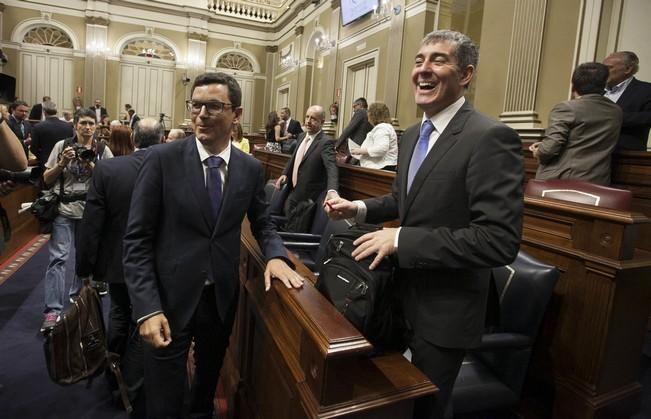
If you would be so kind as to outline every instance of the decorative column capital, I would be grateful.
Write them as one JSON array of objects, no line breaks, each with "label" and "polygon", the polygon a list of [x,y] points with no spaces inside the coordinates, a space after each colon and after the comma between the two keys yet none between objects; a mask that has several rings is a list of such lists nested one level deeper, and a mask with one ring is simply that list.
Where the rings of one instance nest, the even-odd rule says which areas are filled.
[{"label": "decorative column capital", "polygon": [[297,26],[294,32],[296,36],[299,36],[303,34],[304,32],[304,26]]},{"label": "decorative column capital", "polygon": [[188,39],[205,42],[207,42],[208,38],[208,35],[206,34],[196,32],[192,32],[187,34],[188,38]]},{"label": "decorative column capital", "polygon": [[103,26],[109,26],[110,22],[108,18],[99,16],[94,16],[90,15],[92,16],[86,16],[85,21],[86,24],[98,25]]},{"label": "decorative column capital", "polygon": [[266,46],[265,51],[265,52],[270,53],[274,53],[278,52],[278,46],[276,45],[272,45],[274,46]]}]

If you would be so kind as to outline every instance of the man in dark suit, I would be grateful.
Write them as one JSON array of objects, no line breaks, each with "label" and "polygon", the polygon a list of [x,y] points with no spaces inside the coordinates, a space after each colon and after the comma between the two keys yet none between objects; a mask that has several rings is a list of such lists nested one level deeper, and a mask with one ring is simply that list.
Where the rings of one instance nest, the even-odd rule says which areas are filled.
[{"label": "man in dark suit", "polygon": [[160,124],[154,119],[146,119],[137,124],[133,135],[136,151],[130,155],[99,161],[95,168],[87,198],[85,210],[79,228],[79,238],[76,244],[76,273],[79,278],[92,276],[95,281],[108,282],[111,301],[107,345],[109,351],[120,355],[122,372],[128,391],[130,399],[133,403],[144,378],[143,371],[142,352],[138,339],[129,339],[135,329],[135,323],[131,320],[132,316],[131,304],[124,278],[122,258],[124,237],[134,183],[148,147],[162,142],[164,132]]},{"label": "man in dark suit", "polygon": [[280,279],[287,287],[301,287],[303,279],[287,265],[285,249],[267,213],[264,170],[259,161],[231,145],[230,138],[233,124],[238,123],[242,112],[240,87],[234,78],[224,73],[205,73],[195,79],[188,104],[195,135],[150,149],[141,167],[135,184],[124,242],[124,274],[140,334],[145,343],[145,395],[148,418],[183,418],[187,352],[194,338],[196,368],[189,407],[192,417],[211,418],[216,385],[237,307],[239,287],[239,261],[241,226],[245,214],[267,261],[264,287],[269,290],[272,278]]},{"label": "man in dark suit", "polygon": [[46,119],[42,122],[35,125],[32,129],[32,135],[31,150],[38,160],[40,165],[44,166],[47,161],[54,146],[60,140],[72,137],[74,133],[73,126],[69,123],[60,120],[57,116],[57,107],[55,103],[50,101],[45,101],[42,106]]},{"label": "man in dark suit", "polygon": [[26,156],[28,156],[31,137],[31,124],[26,120],[28,109],[28,104],[20,99],[10,105],[10,115],[7,121],[8,125],[22,144]]},{"label": "man in dark suit", "polygon": [[106,108],[102,107],[101,104],[101,100],[99,99],[95,99],[94,108],[96,115],[96,121],[97,123],[101,123],[104,118],[104,117],[108,115]]},{"label": "man in dark suit", "polygon": [[300,122],[291,118],[291,112],[288,107],[284,107],[280,110],[281,126],[281,149],[284,154],[292,154],[296,147],[298,137],[303,131]]},{"label": "man in dark suit", "polygon": [[51,98],[48,96],[43,96],[42,101],[42,103],[36,104],[31,108],[28,119],[33,120],[45,120],[46,116],[47,115],[43,112],[44,104],[51,101]]},{"label": "man in dark suit", "polygon": [[135,109],[131,108],[128,111],[129,123],[129,127],[134,131],[135,127],[139,120],[140,122],[140,117],[136,114]]},{"label": "man in dark suit", "polygon": [[373,127],[368,120],[368,115],[367,111],[368,107],[368,103],[364,97],[360,97],[353,102],[353,115],[350,121],[343,131],[337,142],[335,147],[337,151],[344,152],[350,156],[348,141],[350,139],[357,144],[361,145],[365,139],[367,134],[371,131]]},{"label": "man in dark suit", "polygon": [[391,194],[354,203],[340,198],[327,201],[326,211],[334,218],[358,217],[372,223],[378,223],[399,218],[400,227],[383,229],[356,239],[353,256],[358,260],[375,256],[371,268],[375,268],[384,257],[391,256],[396,268],[395,274],[400,285],[399,295],[411,333],[408,343],[412,354],[412,362],[440,388],[436,395],[417,400],[413,418],[442,418],[466,350],[479,345],[484,328],[491,268],[510,263],[516,256],[520,243],[523,199],[521,186],[523,174],[520,139],[515,131],[477,112],[465,101],[464,92],[473,78],[478,58],[477,48],[467,36],[454,31],[434,31],[423,39],[411,74],[416,103],[424,112],[423,121],[407,129],[401,139],[397,172]]},{"label": "man in dark suit", "polygon": [[609,186],[611,177],[611,155],[616,146],[622,122],[622,109],[603,95],[608,75],[608,69],[604,64],[591,62],[579,65],[572,74],[572,99],[555,105],[549,116],[549,125],[544,139],[530,146],[533,155],[539,162],[535,179],[575,179]]},{"label": "man in dark suit", "polygon": [[639,59],[635,53],[628,51],[619,51],[608,56],[603,62],[609,69],[609,77],[605,96],[621,107],[623,111],[623,121],[618,144],[618,149],[646,151],[651,125],[651,83],[640,81],[634,77],[639,68]]},{"label": "man in dark suit", "polygon": [[322,132],[321,128],[325,118],[325,112],[321,106],[316,105],[309,107],[306,113],[305,126],[307,131],[299,135],[297,147],[275,184],[278,189],[287,182],[290,189],[285,206],[285,213],[289,215],[293,209],[299,202],[309,199],[316,201],[318,197],[324,190],[328,191],[326,197],[328,199],[338,196],[337,192],[338,186],[338,169],[335,158],[334,144],[332,140]]}]

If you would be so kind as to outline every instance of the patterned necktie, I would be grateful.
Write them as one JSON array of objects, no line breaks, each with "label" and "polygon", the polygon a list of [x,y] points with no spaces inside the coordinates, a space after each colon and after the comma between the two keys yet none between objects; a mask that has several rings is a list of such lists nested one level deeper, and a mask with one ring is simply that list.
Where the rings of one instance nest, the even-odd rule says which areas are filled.
[{"label": "patterned necktie", "polygon": [[222,182],[219,168],[224,161],[221,157],[215,156],[209,156],[204,162],[208,169],[206,180],[206,186],[209,197],[214,220],[217,220],[222,199]]},{"label": "patterned necktie", "polygon": [[292,176],[292,184],[294,187],[297,185],[298,177],[298,170],[304,156],[310,144],[308,144],[312,141],[312,137],[308,135],[304,139],[301,143],[296,153],[295,160],[293,165]]},{"label": "patterned necktie", "polygon": [[431,120],[427,119],[421,126],[419,138],[413,153],[409,167],[408,174],[407,192],[409,192],[413,181],[428,152],[429,138],[435,128]]},{"label": "patterned necktie", "polygon": [[23,122],[20,122],[20,127],[21,133],[23,140],[25,137],[25,127]]}]

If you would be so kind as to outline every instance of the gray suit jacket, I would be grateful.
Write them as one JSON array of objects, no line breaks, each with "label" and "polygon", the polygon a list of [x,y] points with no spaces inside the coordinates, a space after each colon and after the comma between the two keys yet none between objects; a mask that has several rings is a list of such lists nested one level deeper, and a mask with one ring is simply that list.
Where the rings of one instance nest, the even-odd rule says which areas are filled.
[{"label": "gray suit jacket", "polygon": [[546,135],[539,147],[539,165],[536,176],[537,179],[576,179],[606,185],[610,184],[611,166],[611,155],[617,143],[622,123],[622,110],[614,103],[600,94],[588,94],[572,100],[559,103],[552,110],[549,117],[549,126],[546,131]]},{"label": "gray suit jacket", "polygon": [[469,348],[479,344],[484,328],[491,268],[508,264],[515,258],[520,245],[523,200],[522,195],[523,168],[520,139],[515,131],[475,111],[469,104],[465,103],[442,133],[428,154],[416,175],[410,190],[406,191],[408,167],[419,136],[420,123],[406,129],[399,145],[398,167],[391,195],[365,200],[368,222],[376,223],[399,218],[401,227],[396,258],[398,283],[405,315],[415,334],[436,345],[451,348]]}]

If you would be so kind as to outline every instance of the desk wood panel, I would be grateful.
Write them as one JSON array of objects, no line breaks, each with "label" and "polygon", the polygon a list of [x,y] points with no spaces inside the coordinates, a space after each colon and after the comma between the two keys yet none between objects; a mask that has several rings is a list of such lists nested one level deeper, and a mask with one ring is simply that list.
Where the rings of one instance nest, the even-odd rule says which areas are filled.
[{"label": "desk wood panel", "polygon": [[243,228],[240,263],[240,293],[237,317],[221,376],[229,406],[229,418],[370,418],[411,418],[414,399],[435,392],[437,388],[400,354],[387,354],[369,358],[372,347],[363,337],[314,287],[315,277],[298,260],[290,256],[300,272],[309,280],[301,290],[288,290],[278,281],[274,281],[269,292],[263,290],[263,274],[264,260],[245,220]]},{"label": "desk wood panel", "polygon": [[0,264],[3,263],[19,249],[35,237],[39,231],[39,225],[37,219],[28,211],[18,215],[21,203],[26,202],[32,202],[36,196],[37,190],[33,185],[18,185],[15,191],[4,197],[0,197],[0,203],[7,213],[12,232],[10,240],[5,244],[5,248],[0,257]]}]

